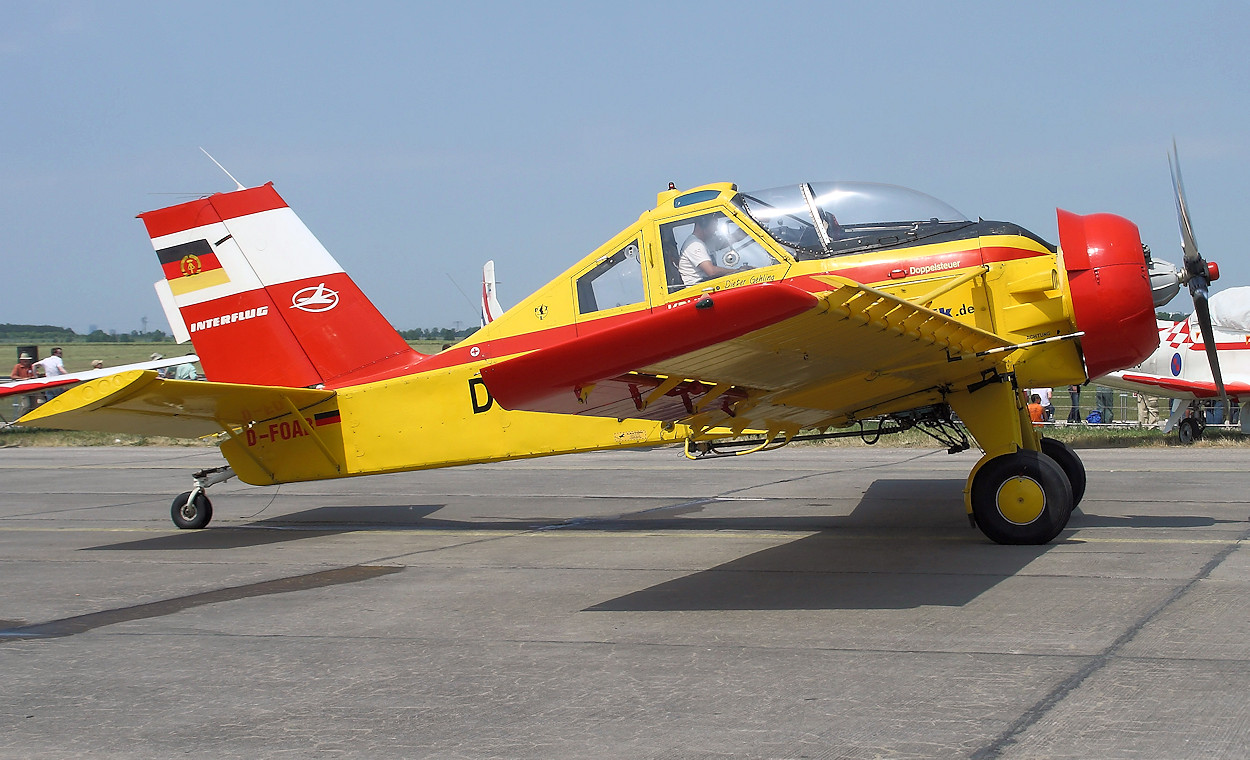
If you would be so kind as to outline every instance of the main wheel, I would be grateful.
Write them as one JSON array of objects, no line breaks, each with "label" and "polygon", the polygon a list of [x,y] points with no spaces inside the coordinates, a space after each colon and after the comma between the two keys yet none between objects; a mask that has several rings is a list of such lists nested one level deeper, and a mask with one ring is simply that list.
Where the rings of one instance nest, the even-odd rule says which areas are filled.
[{"label": "main wheel", "polygon": [[180,529],[201,529],[207,526],[212,517],[212,507],[211,502],[203,491],[197,491],[194,498],[190,498],[193,492],[187,491],[175,497],[171,505],[171,517],[176,526]]},{"label": "main wheel", "polygon": [[1080,504],[1086,489],[1087,480],[1086,471],[1082,461],[1073,449],[1065,443],[1051,438],[1041,438],[1041,449],[1042,453],[1054,460],[1061,468],[1067,476],[1072,490],[1072,504],[1074,508]]},{"label": "main wheel", "polygon": [[1044,544],[1056,537],[1066,524],[1073,505],[1071,484],[1059,464],[1038,452],[1025,450],[999,456],[985,463],[974,476],[971,491],[973,514],[978,526],[987,537],[1000,544]]},{"label": "main wheel", "polygon": [[1178,425],[1178,437],[1181,443],[1187,445],[1191,444],[1200,439],[1203,433],[1203,426],[1194,418],[1183,418]]}]

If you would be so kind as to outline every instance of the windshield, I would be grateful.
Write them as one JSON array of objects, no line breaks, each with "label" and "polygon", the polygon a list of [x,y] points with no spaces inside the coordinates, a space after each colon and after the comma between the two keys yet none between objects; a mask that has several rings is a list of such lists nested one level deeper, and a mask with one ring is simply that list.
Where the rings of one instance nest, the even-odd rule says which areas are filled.
[{"label": "windshield", "polygon": [[734,201],[772,237],[801,258],[826,256],[872,248],[903,244],[970,224],[966,217],[942,201],[920,192],[893,185],[853,182],[823,182],[787,186],[739,194]]}]

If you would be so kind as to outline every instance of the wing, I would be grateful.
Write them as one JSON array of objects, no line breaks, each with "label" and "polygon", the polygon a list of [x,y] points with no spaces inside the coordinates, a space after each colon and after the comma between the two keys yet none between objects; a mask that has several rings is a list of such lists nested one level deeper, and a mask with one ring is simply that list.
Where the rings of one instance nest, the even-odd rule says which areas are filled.
[{"label": "wing", "polygon": [[333,398],[334,391],[163,379],[153,370],[132,370],[85,382],[56,397],[20,418],[18,424],[61,429],[101,431],[189,438],[199,437],[305,410]]},{"label": "wing", "polygon": [[17,381],[0,386],[0,397],[12,395],[36,393],[51,388],[65,386],[131,370],[158,369],[178,365],[198,362],[198,355],[186,355],[101,369],[67,373],[59,376]]},{"label": "wing", "polygon": [[673,303],[639,320],[482,368],[482,378],[495,398],[504,408],[685,422],[698,429],[719,426],[739,430],[788,430],[842,424],[851,419],[907,409],[939,401],[943,387],[976,380],[997,361],[990,351],[1011,349],[1002,338],[891,295],[842,278],[821,277],[832,290],[815,294],[785,284],[769,283],[713,293],[697,301]]},{"label": "wing", "polygon": [[[1099,379],[1100,383],[1126,388],[1138,392],[1184,398],[1210,399],[1219,397],[1219,391],[1213,381],[1190,380],[1128,372],[1117,372]],[[1236,381],[1224,384],[1227,395],[1240,398],[1250,396],[1250,384]],[[1117,378],[1124,383],[1116,383]]]}]

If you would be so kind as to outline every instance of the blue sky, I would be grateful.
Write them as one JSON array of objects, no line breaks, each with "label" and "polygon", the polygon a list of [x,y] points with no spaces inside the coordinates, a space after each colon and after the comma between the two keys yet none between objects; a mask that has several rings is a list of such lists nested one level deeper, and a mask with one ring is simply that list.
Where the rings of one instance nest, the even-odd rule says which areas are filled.
[{"label": "blue sky", "polygon": [[943,199],[969,216],[1014,221],[1055,242],[1055,206],[1081,213],[1114,212],[1134,220],[1157,256],[1179,262],[1179,240],[1166,156],[1174,136],[1178,142],[1198,245],[1224,272],[1216,288],[1250,284],[1250,261],[1239,224],[1250,208],[1250,68],[1244,40],[1250,9],[1245,3],[755,2],[619,3],[33,2],[13,0],[0,27],[0,270],[6,274],[0,321],[128,330],[165,325],[151,284],[161,273],[137,213],[234,187],[198,150],[202,145],[247,186],[270,181],[391,321],[400,329],[476,323],[476,293],[484,260],[496,259],[503,305],[510,306],[636,219],[671,181],[682,187],[727,180],[749,190],[808,180],[865,180],[907,185]]}]

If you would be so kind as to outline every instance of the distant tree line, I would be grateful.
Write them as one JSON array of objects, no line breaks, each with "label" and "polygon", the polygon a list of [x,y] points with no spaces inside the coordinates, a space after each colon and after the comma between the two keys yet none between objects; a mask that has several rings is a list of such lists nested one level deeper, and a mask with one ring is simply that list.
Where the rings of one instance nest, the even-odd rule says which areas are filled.
[{"label": "distant tree line", "polygon": [[465,328],[457,330],[452,328],[430,327],[432,328],[420,328],[397,331],[405,341],[418,341],[425,340],[454,342],[463,339],[480,329],[476,327]]},{"label": "distant tree line", "polygon": [[[128,343],[173,342],[173,337],[160,330],[146,332],[132,331],[128,333],[108,332],[98,329],[82,336],[69,328],[47,325],[35,325],[0,323],[0,343],[30,343],[49,344],[82,342],[91,343]],[[432,340],[452,342],[461,340],[477,331],[477,327],[457,329],[452,328],[433,327],[398,331],[406,341]]]},{"label": "distant tree line", "polygon": [[147,332],[133,331],[128,333],[106,332],[98,329],[86,335],[80,335],[70,328],[48,325],[39,325],[0,323],[0,342],[9,343],[75,343],[79,342],[98,343],[165,342],[172,342],[173,338],[160,330]]}]

